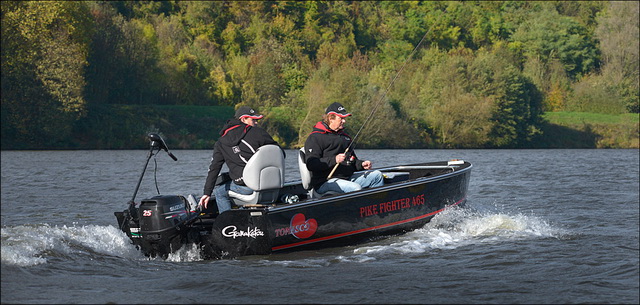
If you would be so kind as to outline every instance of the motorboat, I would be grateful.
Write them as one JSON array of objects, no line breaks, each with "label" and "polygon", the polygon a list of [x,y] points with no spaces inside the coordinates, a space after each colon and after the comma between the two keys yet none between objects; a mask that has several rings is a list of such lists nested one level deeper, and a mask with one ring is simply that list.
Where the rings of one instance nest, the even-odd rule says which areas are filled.
[{"label": "motorboat", "polygon": [[[285,182],[284,152],[276,145],[261,146],[248,162],[243,173],[244,182],[255,192],[249,195],[229,193],[235,208],[219,213],[213,196],[205,210],[198,203],[198,199],[194,195],[162,194],[136,202],[135,198],[151,157],[164,149],[172,159],[178,160],[168,149],[165,142],[157,133],[149,134],[150,148],[147,159],[133,196],[126,209],[115,213],[119,227],[139,250],[149,257],[165,257],[188,244],[196,245],[203,259],[216,259],[233,258],[246,255],[260,255],[316,248],[342,246],[369,241],[377,237],[404,233],[422,227],[436,215],[453,206],[463,206],[466,200],[472,166],[469,162],[456,159],[441,161],[392,166],[376,169],[383,173],[385,185],[347,193],[317,193],[309,184],[311,174],[306,167],[303,148],[298,153],[300,180]],[[216,184],[222,183],[229,179],[227,173],[221,173]]]}]

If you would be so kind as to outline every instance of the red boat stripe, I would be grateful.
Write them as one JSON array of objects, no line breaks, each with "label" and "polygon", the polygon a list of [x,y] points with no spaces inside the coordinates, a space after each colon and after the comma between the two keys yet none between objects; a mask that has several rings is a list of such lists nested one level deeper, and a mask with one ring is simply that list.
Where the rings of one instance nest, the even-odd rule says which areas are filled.
[{"label": "red boat stripe", "polygon": [[410,222],[422,219],[436,214],[441,212],[447,208],[460,204],[465,198],[464,198],[451,205],[437,211],[420,216],[392,223],[377,226],[359,230],[328,236],[310,240],[303,241],[295,243],[273,247],[272,246],[272,251],[280,250],[303,245],[318,242],[337,238],[356,234],[373,230]]}]

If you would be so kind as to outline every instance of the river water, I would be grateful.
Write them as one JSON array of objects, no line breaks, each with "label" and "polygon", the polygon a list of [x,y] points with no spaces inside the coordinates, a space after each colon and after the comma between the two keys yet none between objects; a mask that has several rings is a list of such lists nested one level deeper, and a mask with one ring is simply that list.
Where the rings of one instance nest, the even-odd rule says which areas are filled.
[{"label": "river water", "polygon": [[[113,212],[124,210],[132,195],[147,156],[147,151],[1,151],[1,158],[1,303],[12,303],[382,303],[639,303],[639,150],[589,150],[358,150],[359,157],[372,160],[377,167],[460,158],[474,163],[466,207],[447,211],[419,230],[354,246],[225,260],[203,261],[194,249],[186,248],[165,260],[145,258],[118,229]],[[136,199],[162,194],[201,194],[210,156],[209,150],[172,151],[179,159],[176,163],[163,152],[151,159]],[[299,179],[295,150],[287,150],[287,181]]]}]

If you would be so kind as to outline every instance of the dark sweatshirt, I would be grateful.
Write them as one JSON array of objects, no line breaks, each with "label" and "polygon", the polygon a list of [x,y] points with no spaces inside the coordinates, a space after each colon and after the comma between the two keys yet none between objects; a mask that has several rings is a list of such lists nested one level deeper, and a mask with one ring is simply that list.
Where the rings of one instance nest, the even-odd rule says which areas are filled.
[{"label": "dark sweatshirt", "polygon": [[[332,130],[323,122],[318,122],[314,127],[313,131],[308,137],[305,143],[305,160],[307,167],[312,173],[310,184],[317,190],[326,180],[328,176],[336,164],[335,159],[336,155],[343,153],[350,144],[352,140],[350,136],[342,130],[336,131]],[[349,179],[355,171],[363,170],[362,164],[363,160],[358,160],[354,152],[347,152],[347,158],[337,168],[332,177],[345,179]],[[348,162],[351,156],[355,159]]]},{"label": "dark sweatshirt", "polygon": [[229,119],[220,132],[221,136],[214,146],[213,153],[204,189],[204,195],[211,195],[214,188],[216,180],[221,170],[224,163],[226,162],[231,179],[238,185],[244,185],[242,178],[244,168],[247,162],[260,146],[271,144],[279,145],[264,129],[247,125],[236,119]]}]

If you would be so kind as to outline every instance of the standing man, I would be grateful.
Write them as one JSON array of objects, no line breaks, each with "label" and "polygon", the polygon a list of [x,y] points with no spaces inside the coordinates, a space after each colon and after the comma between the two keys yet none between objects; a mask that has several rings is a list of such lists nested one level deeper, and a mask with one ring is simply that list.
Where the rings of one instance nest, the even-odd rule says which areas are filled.
[{"label": "standing man", "polygon": [[[321,194],[330,191],[343,193],[359,190],[363,188],[380,186],[384,184],[382,173],[377,170],[355,174],[353,172],[372,169],[371,161],[358,159],[354,151],[345,151],[350,146],[352,139],[344,130],[344,126],[347,117],[351,116],[341,104],[336,102],[326,108],[322,121],[316,123],[304,146],[306,166],[312,173],[311,184],[316,191]],[[329,176],[335,165],[339,164],[330,179]]]},{"label": "standing man", "polygon": [[[215,186],[215,197],[219,213],[231,209],[231,202],[228,192],[230,190],[240,194],[252,194],[253,190],[246,186],[243,181],[243,171],[246,164],[251,157],[261,146],[269,144],[279,145],[264,129],[257,127],[258,121],[264,116],[257,114],[255,110],[246,106],[241,106],[235,113],[234,118],[228,120],[220,132],[221,136],[214,146],[213,154],[209,168],[204,189],[203,195],[198,203],[206,209]],[[225,162],[226,162],[231,180],[217,186],[215,184],[222,167]]]}]

